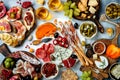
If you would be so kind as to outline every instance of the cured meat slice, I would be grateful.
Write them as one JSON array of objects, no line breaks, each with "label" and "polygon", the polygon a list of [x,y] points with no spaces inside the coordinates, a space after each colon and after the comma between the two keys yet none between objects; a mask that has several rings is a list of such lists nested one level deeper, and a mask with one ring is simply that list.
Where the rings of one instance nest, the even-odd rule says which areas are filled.
[{"label": "cured meat slice", "polygon": [[29,62],[25,61],[24,66],[25,71],[28,71],[29,75],[30,73],[31,75],[34,70],[34,68]]},{"label": "cured meat slice", "polygon": [[25,52],[19,51],[20,55],[22,58],[23,59],[27,61],[32,64],[37,65],[41,64],[39,63],[41,62],[37,60],[37,58],[32,55],[31,56],[29,52],[27,55],[27,52]]},{"label": "cured meat slice", "polygon": [[11,32],[11,27],[8,21],[4,20],[0,20],[0,32]]},{"label": "cured meat slice", "polygon": [[48,53],[49,55],[53,53],[54,51],[54,46],[51,44],[48,45],[49,47],[47,51],[47,55]]},{"label": "cured meat slice", "polygon": [[43,59],[44,62],[48,62],[51,61],[50,56],[51,55],[48,55],[44,58]]},{"label": "cured meat slice", "polygon": [[45,58],[47,55],[45,50],[41,48],[38,48],[36,51],[36,56],[41,59]]},{"label": "cured meat slice", "polygon": [[17,21],[11,22],[13,27],[15,27],[17,31],[18,32],[13,35],[19,40],[23,40],[25,36],[26,30],[26,28],[20,20],[15,20]]},{"label": "cured meat slice", "polygon": [[29,30],[33,27],[35,22],[35,18],[34,14],[33,9],[34,8],[30,7],[26,9],[23,9],[23,22],[27,29],[28,30]]},{"label": "cured meat slice", "polygon": [[21,18],[21,8],[17,6],[13,6],[15,7],[10,8],[8,12],[7,13],[7,19],[11,21],[13,21],[17,20]]},{"label": "cured meat slice", "polygon": [[76,61],[76,60],[70,57],[70,58],[67,59],[62,61],[65,67],[69,68],[73,67]]},{"label": "cured meat slice", "polygon": [[6,8],[3,2],[0,2],[0,18],[2,18],[6,13]]},{"label": "cured meat slice", "polygon": [[51,61],[50,54],[52,54],[54,51],[54,46],[52,44],[48,44],[47,46],[47,44],[43,44],[40,49],[39,47],[36,51],[36,56],[41,59],[45,62]]},{"label": "cured meat slice", "polygon": [[47,51],[49,47],[50,46],[46,44],[42,44],[44,45],[42,46],[45,51]]}]

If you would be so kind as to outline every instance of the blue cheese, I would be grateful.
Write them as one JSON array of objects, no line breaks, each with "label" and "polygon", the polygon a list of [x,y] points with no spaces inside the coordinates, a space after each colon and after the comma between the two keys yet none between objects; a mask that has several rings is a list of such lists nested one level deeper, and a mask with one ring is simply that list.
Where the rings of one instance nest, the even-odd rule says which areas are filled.
[{"label": "blue cheese", "polygon": [[64,48],[59,46],[55,46],[55,52],[51,55],[55,57],[55,62],[58,61],[59,61],[61,64],[62,60],[64,60],[70,57],[73,51],[67,48]]}]

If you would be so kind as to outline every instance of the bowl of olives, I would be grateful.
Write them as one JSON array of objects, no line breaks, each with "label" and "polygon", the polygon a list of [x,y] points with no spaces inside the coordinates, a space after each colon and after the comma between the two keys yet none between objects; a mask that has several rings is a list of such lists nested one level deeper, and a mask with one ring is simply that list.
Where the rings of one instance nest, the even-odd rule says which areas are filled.
[{"label": "bowl of olives", "polygon": [[80,26],[80,31],[81,35],[85,37],[86,39],[90,39],[94,37],[97,33],[97,27],[95,23],[91,21],[84,21]]},{"label": "bowl of olives", "polygon": [[120,18],[120,4],[119,4],[115,2],[113,2],[109,3],[106,7],[105,12],[106,16],[110,19],[115,20],[119,18]]}]

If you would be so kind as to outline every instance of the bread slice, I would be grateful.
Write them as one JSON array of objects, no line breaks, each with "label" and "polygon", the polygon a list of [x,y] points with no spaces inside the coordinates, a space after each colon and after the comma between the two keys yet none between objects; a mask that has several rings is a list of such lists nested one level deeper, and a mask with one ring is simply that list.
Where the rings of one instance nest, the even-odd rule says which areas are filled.
[{"label": "bread slice", "polygon": [[7,13],[6,17],[8,21],[12,21],[19,20],[21,17],[21,7],[15,6],[11,8],[10,8],[8,12]]},{"label": "bread slice", "polygon": [[34,8],[30,7],[26,9],[23,9],[22,13],[23,12],[22,16],[23,20],[23,22],[24,24],[27,29],[28,30],[29,30],[33,27],[35,22],[35,18],[34,14],[33,9]]}]

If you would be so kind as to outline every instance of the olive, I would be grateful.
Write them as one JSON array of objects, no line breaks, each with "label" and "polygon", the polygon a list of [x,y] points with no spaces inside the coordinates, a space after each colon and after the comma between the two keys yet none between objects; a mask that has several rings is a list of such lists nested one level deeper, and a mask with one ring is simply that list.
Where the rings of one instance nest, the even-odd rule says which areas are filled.
[{"label": "olive", "polygon": [[77,56],[75,54],[71,54],[73,55],[69,56],[75,59],[77,59]]},{"label": "olive", "polygon": [[23,79],[28,80],[32,80],[30,75],[28,75]]},{"label": "olive", "polygon": [[90,44],[86,44],[85,47],[85,48],[90,49],[92,49],[92,46]]},{"label": "olive", "polygon": [[59,34],[57,31],[54,35],[54,38],[56,38],[60,35]]},{"label": "olive", "polygon": [[79,26],[78,23],[75,23],[74,26],[75,29],[78,29]]},{"label": "olive", "polygon": [[41,67],[36,67],[35,70],[36,73],[39,73],[41,69]]}]

